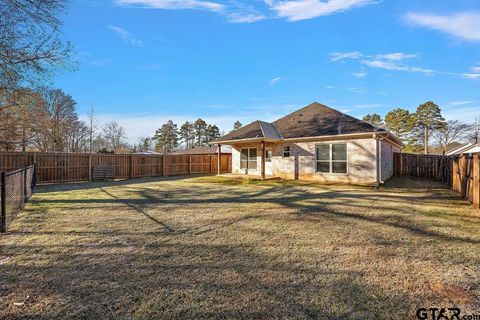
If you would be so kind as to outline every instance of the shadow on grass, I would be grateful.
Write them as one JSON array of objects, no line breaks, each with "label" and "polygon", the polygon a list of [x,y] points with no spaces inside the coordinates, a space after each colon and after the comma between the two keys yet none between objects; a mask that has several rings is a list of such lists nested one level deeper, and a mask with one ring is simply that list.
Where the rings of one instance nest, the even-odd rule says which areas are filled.
[{"label": "shadow on grass", "polygon": [[[457,241],[480,244],[480,240],[472,239],[438,232],[431,229],[432,225],[413,223],[408,214],[443,217],[446,223],[449,218],[448,213],[424,211],[414,211],[407,205],[414,203],[418,205],[438,205],[439,202],[458,201],[455,205],[469,206],[465,201],[442,185],[434,182],[426,182],[417,184],[419,196],[413,196],[400,192],[408,187],[408,179],[393,179],[379,191],[369,188],[358,188],[314,185],[321,189],[321,193],[312,193],[307,190],[313,184],[309,183],[271,181],[262,183],[254,181],[234,181],[243,186],[254,185],[260,188],[244,190],[233,187],[224,193],[217,188],[209,186],[201,186],[201,182],[217,181],[220,185],[224,185],[225,178],[209,177],[197,179],[200,187],[185,186],[179,185],[165,191],[156,189],[157,185],[142,187],[126,187],[129,197],[124,197],[115,194],[114,188],[108,191],[104,188],[118,184],[100,186],[100,190],[108,194],[111,198],[44,199],[31,201],[35,203],[63,205],[67,211],[72,204],[94,204],[113,205],[120,202],[143,214],[149,219],[162,226],[171,233],[174,229],[145,211],[150,207],[180,205],[184,206],[197,205],[211,206],[215,205],[244,204],[259,205],[268,203],[291,209],[293,213],[311,221],[321,223],[325,218],[338,219],[358,220],[389,227],[399,228],[422,237],[437,238],[449,241]],[[369,214],[370,209],[389,211],[390,215],[375,215]],[[480,216],[463,218],[473,222],[480,222]],[[362,209],[360,214],[357,209]]]},{"label": "shadow on grass", "polygon": [[[41,223],[37,230],[11,233],[16,239],[1,247],[9,258],[19,256],[18,263],[0,263],[0,294],[0,315],[4,318],[99,318],[103,319],[208,318],[226,319],[230,318],[373,319],[411,319],[418,302],[413,294],[407,294],[405,288],[395,283],[379,285],[379,279],[366,274],[372,270],[341,258],[347,251],[356,262],[367,258],[372,263],[381,258],[391,261],[392,255],[408,234],[424,239],[433,238],[441,242],[442,246],[474,248],[480,241],[460,236],[432,231],[429,222],[412,222],[411,214],[424,216],[425,212],[412,212],[407,205],[458,199],[447,190],[434,184],[421,189],[422,196],[412,196],[398,187],[395,181],[380,190],[322,186],[312,186],[317,192],[309,192],[310,184],[273,182],[233,185],[202,182],[215,178],[200,178],[192,185],[174,184],[163,190],[161,184],[139,185],[98,184],[96,188],[108,194],[109,198],[66,197],[59,199],[46,195],[32,200],[32,213],[43,209],[31,224]],[[57,216],[63,220],[63,213],[74,208],[88,209],[91,204],[108,210],[119,210],[119,203],[167,230],[163,233],[144,225],[128,232],[124,230],[103,231],[106,226],[84,225],[82,230],[57,230],[54,221],[45,220],[46,208],[51,204],[62,213]],[[192,216],[198,207],[220,211],[209,223],[181,229],[169,225],[156,217],[155,209],[174,206],[193,208]],[[363,236],[339,237],[338,230],[355,232],[360,230],[372,232],[366,236],[376,247],[389,247],[390,251],[366,252],[366,257],[347,249],[365,245],[358,239]],[[258,221],[271,225],[282,219],[287,226],[299,221],[298,229],[305,231],[291,234],[253,224]],[[385,234],[373,232],[391,227],[405,232],[399,237],[385,238]],[[479,261],[474,254],[454,251],[459,261]],[[240,210],[235,216],[222,217],[220,208],[229,208],[229,204]],[[309,237],[307,227],[324,230],[323,239]],[[330,250],[318,251],[328,237],[338,242]],[[31,298],[23,308],[14,307],[12,303],[24,299],[28,294]],[[421,291],[423,301],[436,301],[428,291]],[[383,214],[370,213],[368,209],[385,210]],[[328,230],[332,221],[336,223],[336,230]],[[244,205],[249,206],[249,212],[241,211]]]}]

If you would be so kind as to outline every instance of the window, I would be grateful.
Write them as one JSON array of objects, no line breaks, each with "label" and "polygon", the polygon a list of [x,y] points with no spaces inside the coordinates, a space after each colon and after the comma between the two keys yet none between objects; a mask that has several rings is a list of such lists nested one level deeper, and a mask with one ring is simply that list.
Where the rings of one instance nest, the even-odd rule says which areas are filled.
[{"label": "window", "polygon": [[273,156],[272,151],[273,150],[266,150],[265,153],[265,161],[267,162],[271,162],[272,156]]},{"label": "window", "polygon": [[344,142],[343,144],[320,144],[316,146],[316,171],[326,173],[347,173],[347,146]]},{"label": "window", "polygon": [[285,146],[283,150],[283,157],[285,158],[290,157],[290,146]]},{"label": "window", "polygon": [[257,149],[255,148],[244,148],[246,149],[241,149],[240,162],[240,168],[243,169],[256,169],[257,167]]},{"label": "window", "polygon": [[241,149],[240,167],[242,169],[247,169],[248,167],[248,149]]},{"label": "window", "polygon": [[257,149],[255,148],[251,148],[250,147],[249,152],[248,169],[257,169]]}]

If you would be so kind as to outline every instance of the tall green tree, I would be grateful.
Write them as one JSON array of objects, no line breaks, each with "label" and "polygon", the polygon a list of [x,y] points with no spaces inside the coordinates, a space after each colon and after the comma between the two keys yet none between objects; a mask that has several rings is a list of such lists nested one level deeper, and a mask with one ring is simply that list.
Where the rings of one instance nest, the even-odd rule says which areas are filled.
[{"label": "tall green tree", "polygon": [[372,124],[374,126],[379,127],[383,126],[383,121],[380,115],[379,115],[375,113],[373,114],[368,114],[365,116],[364,116],[362,120],[365,122]]},{"label": "tall green tree", "polygon": [[206,132],[206,142],[209,143],[214,140],[220,137],[220,129],[215,125],[210,125],[210,123],[207,127]]},{"label": "tall green tree", "polygon": [[201,146],[206,144],[206,131],[208,126],[206,122],[203,119],[199,118],[193,124],[194,133],[195,139],[195,146]]},{"label": "tall green tree", "polygon": [[389,130],[397,137],[406,143],[406,141],[413,128],[414,124],[414,117],[407,109],[397,108],[387,113],[385,117],[385,124],[388,130]]},{"label": "tall green tree", "polygon": [[233,129],[233,130],[237,130],[241,128],[242,127],[242,123],[241,122],[237,120],[234,124]]},{"label": "tall green tree", "polygon": [[433,102],[429,101],[418,106],[416,111],[414,115],[415,119],[415,132],[418,138],[418,140],[423,142],[424,149],[424,153],[428,155],[428,150],[429,140],[432,133],[436,130],[442,129],[445,125],[445,120],[442,116],[440,107]]},{"label": "tall green tree", "polygon": [[187,121],[180,127],[179,134],[180,138],[185,145],[186,148],[192,148],[195,140],[195,135],[194,128],[192,123],[188,121]]},{"label": "tall green tree", "polygon": [[158,129],[155,134],[154,138],[156,141],[156,147],[157,151],[161,151],[161,152],[165,151],[170,152],[175,150],[178,146],[179,134],[177,125],[171,120],[169,120]]}]

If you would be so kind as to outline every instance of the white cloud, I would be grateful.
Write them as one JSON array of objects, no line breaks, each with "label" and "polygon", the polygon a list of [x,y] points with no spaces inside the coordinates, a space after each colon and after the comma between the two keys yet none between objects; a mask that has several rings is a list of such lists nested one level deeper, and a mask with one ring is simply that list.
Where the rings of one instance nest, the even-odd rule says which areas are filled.
[{"label": "white cloud", "polygon": [[470,12],[465,12],[455,13],[448,15],[441,15],[425,13],[406,13],[405,18],[406,22],[410,24],[424,27],[446,33],[457,38],[468,41],[480,41],[480,12],[476,11],[472,11]]},{"label": "white cloud", "polygon": [[269,82],[270,85],[273,85],[277,83],[282,80],[286,80],[285,79],[284,77],[276,77],[272,78]]},{"label": "white cloud", "polygon": [[243,13],[238,12],[234,13],[228,14],[228,21],[231,23],[251,23],[259,21],[265,19],[265,16],[260,14],[250,13]]},{"label": "white cloud", "polygon": [[[418,54],[410,54],[398,52],[392,53],[371,55],[367,55],[357,51],[351,52],[336,52],[330,53],[330,62],[336,62],[347,59],[357,60],[362,58],[361,63],[369,67],[390,70],[413,72],[428,74],[434,74],[436,71],[419,67],[413,67],[402,64],[402,61],[418,57]],[[364,71],[351,74],[358,78],[364,77],[368,74]]]},{"label": "white cloud", "polygon": [[418,56],[415,54],[407,54],[398,52],[396,53],[384,54],[380,54],[376,55],[377,60],[378,59],[382,59],[398,61],[408,59],[415,58]]},{"label": "white cloud", "polygon": [[316,17],[329,15],[338,12],[344,11],[358,7],[380,2],[379,1],[369,0],[328,0],[324,1],[316,0],[294,0],[284,1],[264,0],[279,17],[283,17],[290,21],[296,21],[315,18]]},{"label": "white cloud", "polygon": [[190,9],[205,10],[219,12],[224,10],[225,6],[220,3],[208,1],[192,0],[117,0],[116,2],[117,4],[126,6],[130,5],[134,5],[153,8],[158,9]]},{"label": "white cloud", "polygon": [[143,41],[141,40],[136,39],[126,30],[121,27],[112,25],[107,25],[108,30],[109,29],[118,35],[122,40],[125,43],[135,47],[143,47]]},{"label": "white cloud", "polygon": [[361,71],[360,72],[356,72],[352,73],[353,76],[358,78],[362,78],[367,76],[368,74],[367,72]]},{"label": "white cloud", "polygon": [[251,23],[266,19],[265,15],[259,13],[251,7],[241,3],[233,3],[233,1],[229,7],[221,3],[212,1],[190,0],[116,0],[116,4],[123,6],[137,6],[154,9],[173,10],[185,10],[185,9],[209,11],[218,13],[224,16],[229,23]]},{"label": "white cloud", "polygon": [[337,87],[330,85],[329,85],[324,88],[328,89],[334,89]]},{"label": "white cloud", "polygon": [[471,106],[473,107],[457,108],[450,108],[442,111],[443,116],[448,120],[456,120],[468,123],[470,123],[477,117],[475,116],[480,116],[480,106]]},{"label": "white cloud", "polygon": [[331,62],[335,62],[346,59],[358,59],[362,57],[364,55],[360,52],[356,51],[352,52],[334,52],[330,53],[330,60]]},{"label": "white cloud", "polygon": [[476,101],[470,100],[461,100],[459,101],[453,101],[448,104],[450,106],[457,106],[471,104],[475,102]]},{"label": "white cloud", "polygon": [[365,92],[364,88],[356,87],[349,87],[351,88],[347,88],[347,90],[353,93],[361,94],[365,93]]},{"label": "white cloud", "polygon": [[399,64],[391,61],[377,60],[362,60],[363,64],[373,68],[377,68],[381,69],[401,71],[421,73],[429,75],[436,73],[438,73],[436,71],[419,67],[413,67]]},{"label": "white cloud", "polygon": [[470,72],[464,73],[460,75],[463,77],[469,79],[476,80],[480,80],[480,67],[476,66],[474,66],[470,68]]}]

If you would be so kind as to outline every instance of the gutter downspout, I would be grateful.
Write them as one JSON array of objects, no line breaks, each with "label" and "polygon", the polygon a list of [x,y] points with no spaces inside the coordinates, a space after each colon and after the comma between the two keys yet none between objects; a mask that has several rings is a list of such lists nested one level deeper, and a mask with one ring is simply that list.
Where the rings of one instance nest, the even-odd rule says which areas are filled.
[{"label": "gutter downspout", "polygon": [[380,185],[381,184],[385,182],[381,180],[382,168],[382,146],[381,142],[386,139],[386,137],[382,137],[374,133],[374,137],[376,141],[376,183],[377,189]]}]

